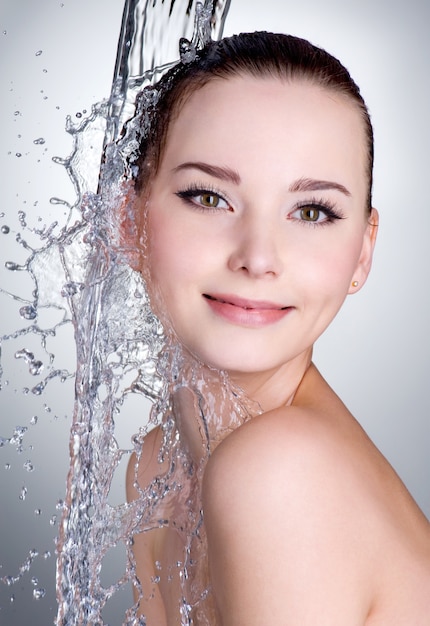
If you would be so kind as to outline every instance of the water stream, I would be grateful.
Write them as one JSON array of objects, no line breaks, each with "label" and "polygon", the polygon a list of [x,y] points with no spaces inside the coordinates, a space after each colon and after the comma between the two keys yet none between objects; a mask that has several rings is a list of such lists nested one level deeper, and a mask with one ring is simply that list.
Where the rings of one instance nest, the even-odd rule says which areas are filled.
[{"label": "water stream", "polygon": [[[41,411],[57,420],[65,420],[44,400],[46,387],[60,386],[60,395],[76,393],[69,442],[70,461],[66,489],[49,518],[49,526],[57,531],[57,626],[106,623],[110,607],[123,592],[129,601],[122,620],[123,624],[141,624],[131,594],[132,585],[139,587],[130,546],[133,534],[165,523],[161,511],[186,476],[190,488],[184,489],[182,517],[188,556],[178,566],[182,587],[182,623],[210,624],[210,609],[206,608],[205,551],[196,488],[204,464],[191,466],[189,453],[180,444],[181,425],[172,418],[172,397],[180,398],[193,380],[186,402],[194,406],[208,445],[201,455],[206,458],[220,426],[220,415],[228,415],[227,431],[247,418],[250,408],[232,392],[226,379],[222,394],[213,392],[216,376],[184,354],[182,348],[170,339],[151,309],[143,278],[130,269],[116,239],[117,208],[123,200],[123,181],[130,177],[136,141],[141,140],[141,118],[154,103],[147,100],[135,115],[135,97],[144,86],[154,83],[173,63],[184,62],[209,38],[221,35],[229,3],[225,0],[198,3],[193,0],[126,0],[111,95],[75,123],[67,119],[67,131],[75,141],[71,156],[54,160],[67,170],[77,195],[73,204],[54,197],[50,202],[62,210],[62,219],[45,225],[28,223],[25,211],[19,212],[15,238],[20,250],[5,266],[7,277],[0,290],[3,305],[18,307],[21,326],[4,330],[1,340],[0,382],[4,393],[10,392],[7,365],[11,358],[20,363],[29,383],[12,391],[17,399],[20,393],[35,412],[29,420],[18,422],[10,432],[2,432],[1,449],[21,456],[24,471],[30,478],[35,470],[33,438],[29,438],[30,429],[37,429]],[[162,451],[169,467],[133,503],[113,502],[110,495],[112,484],[123,471],[133,449],[139,455],[146,432],[160,423],[164,431]],[[10,603],[16,601],[15,592],[30,575],[34,599],[42,599],[49,591],[35,574],[37,563],[54,559],[54,544],[48,549],[25,545],[19,567],[3,561],[0,576]],[[139,432],[127,441],[118,441],[116,426],[124,422],[136,398],[141,398],[143,416],[149,399],[154,405],[149,421],[143,417]],[[54,354],[50,341],[66,330],[65,350]],[[31,480],[26,480],[18,489],[21,502],[31,497]],[[73,327],[77,366],[69,338]],[[34,518],[47,516],[35,503]],[[11,227],[4,222],[1,235],[8,235]],[[109,563],[114,561],[116,574],[110,575]],[[40,410],[36,415],[35,402],[40,401]],[[180,38],[184,39],[178,60]],[[67,442],[58,443],[66,452]],[[6,472],[12,463],[5,461]]]}]

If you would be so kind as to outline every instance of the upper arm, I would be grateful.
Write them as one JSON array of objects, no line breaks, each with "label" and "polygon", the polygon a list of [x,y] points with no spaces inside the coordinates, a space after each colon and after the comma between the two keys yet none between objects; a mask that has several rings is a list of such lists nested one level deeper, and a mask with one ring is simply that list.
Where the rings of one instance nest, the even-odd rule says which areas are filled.
[{"label": "upper arm", "polygon": [[360,514],[359,498],[355,498],[355,474],[349,468],[347,455],[319,424],[302,412],[290,410],[287,418],[284,410],[255,418],[233,433],[217,448],[206,469],[203,491],[204,514],[208,537],[210,568],[215,595],[225,626],[272,624],[350,626],[364,623],[369,602],[368,584],[365,578],[367,554],[363,547],[364,528]]}]

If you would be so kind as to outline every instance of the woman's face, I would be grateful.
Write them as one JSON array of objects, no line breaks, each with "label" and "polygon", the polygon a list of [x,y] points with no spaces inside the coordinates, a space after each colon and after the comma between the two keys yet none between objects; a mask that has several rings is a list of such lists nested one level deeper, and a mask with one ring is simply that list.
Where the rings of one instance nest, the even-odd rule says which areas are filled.
[{"label": "woman's face", "polygon": [[238,374],[273,371],[311,352],[312,345],[334,317],[348,293],[358,289],[351,286],[354,280],[363,285],[370,267],[374,236],[365,205],[367,194],[365,139],[360,114],[349,101],[334,93],[303,81],[284,82],[274,78],[237,77],[213,80],[190,97],[169,129],[166,146],[148,201],[148,259],[150,276],[161,296],[162,306],[183,345],[208,364]]}]

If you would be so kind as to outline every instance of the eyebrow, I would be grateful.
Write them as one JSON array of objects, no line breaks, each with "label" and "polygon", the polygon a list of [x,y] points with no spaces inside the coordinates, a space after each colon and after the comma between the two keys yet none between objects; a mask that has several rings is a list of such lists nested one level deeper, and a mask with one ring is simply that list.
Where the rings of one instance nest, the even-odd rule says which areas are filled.
[{"label": "eyebrow", "polygon": [[[204,162],[196,161],[198,162],[185,162],[173,168],[173,172],[176,172],[189,169],[196,169],[216,178],[238,184],[242,183],[239,173],[231,168],[212,165]],[[330,190],[334,189],[349,197],[351,196],[350,191],[343,185],[334,181],[330,181],[307,178],[300,178],[293,183],[289,188],[289,192],[302,192],[309,191]]]},{"label": "eyebrow", "polygon": [[300,178],[292,184],[289,188],[290,193],[291,192],[316,191],[321,190],[329,190],[333,189],[339,191],[348,197],[352,195],[346,187],[339,183],[332,181],[321,180],[308,178]]},{"label": "eyebrow", "polygon": [[199,162],[186,162],[181,164],[174,168],[173,167],[173,172],[176,172],[188,169],[196,169],[201,171],[211,176],[213,176],[221,180],[232,182],[235,184],[240,184],[241,180],[240,175],[236,171],[231,169],[227,167],[223,167],[212,165],[203,162],[197,161]]}]

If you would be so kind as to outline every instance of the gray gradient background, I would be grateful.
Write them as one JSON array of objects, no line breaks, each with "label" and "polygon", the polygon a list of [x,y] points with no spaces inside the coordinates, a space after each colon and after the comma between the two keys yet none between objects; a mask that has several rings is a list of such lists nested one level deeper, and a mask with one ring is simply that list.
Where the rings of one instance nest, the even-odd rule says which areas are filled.
[{"label": "gray gradient background", "polygon": [[[299,3],[280,0],[233,0],[224,33],[261,29],[288,32],[308,38],[341,58],[360,86],[370,109],[375,128],[376,148],[374,202],[382,217],[373,270],[365,289],[350,299],[316,348],[314,361],[400,475],[424,511],[430,517],[430,472],[429,327],[430,323],[429,262],[430,208],[428,186],[430,158],[430,90],[428,81],[430,60],[430,5],[424,0],[361,0],[303,0]],[[22,208],[29,215],[42,215],[49,224],[57,209],[48,203],[51,196],[73,200],[73,191],[62,169],[50,161],[52,156],[69,154],[72,141],[63,129],[66,113],[74,116],[109,94],[122,11],[122,0],[2,0],[0,8],[1,170],[3,223],[18,231],[16,214]],[[67,469],[68,424],[73,400],[73,385],[54,383],[43,398],[22,395],[21,388],[30,383],[24,365],[12,359],[14,350],[31,346],[30,338],[5,347],[4,354],[10,384],[0,395],[0,436],[10,437],[16,424],[29,426],[21,456],[10,445],[0,449],[0,486],[2,497],[0,512],[0,576],[15,574],[31,548],[53,551],[57,526],[48,522],[56,512],[55,503],[63,496]],[[38,558],[19,584],[8,588],[0,582],[0,625],[51,624],[55,614],[54,587],[54,558]],[[73,368],[73,342],[70,329],[65,328],[50,346],[64,367]],[[123,445],[145,415],[140,402],[131,401],[124,412]],[[18,305],[0,300],[1,335],[19,326]],[[0,268],[0,284],[28,296],[31,285],[25,278]],[[24,259],[11,234],[0,236],[0,261]],[[104,618],[112,625],[121,623],[121,611],[129,602],[128,589],[112,603]],[[32,598],[32,575],[48,593],[39,602]],[[113,576],[122,558],[113,556],[105,577]],[[111,501],[123,499],[121,476]],[[36,468],[32,473],[25,472],[22,465],[30,457]],[[18,498],[23,484],[29,489],[25,502]],[[28,424],[32,414],[40,417],[36,427]],[[44,146],[32,144],[39,137],[46,138]],[[40,516],[34,516],[34,508],[41,508]]]}]

